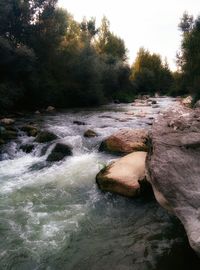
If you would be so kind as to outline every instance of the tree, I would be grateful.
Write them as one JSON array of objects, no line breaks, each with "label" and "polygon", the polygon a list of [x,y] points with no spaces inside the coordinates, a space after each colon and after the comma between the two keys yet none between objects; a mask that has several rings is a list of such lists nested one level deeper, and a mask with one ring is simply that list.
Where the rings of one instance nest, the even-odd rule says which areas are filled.
[{"label": "tree", "polygon": [[95,43],[95,47],[97,51],[100,55],[105,55],[109,56],[114,59],[112,60],[119,61],[125,61],[127,58],[127,54],[126,56],[127,51],[124,41],[120,38],[111,32],[109,28],[110,28],[110,24],[106,17],[103,17],[99,30],[97,39]]},{"label": "tree", "polygon": [[[179,59],[178,63],[182,74],[182,78],[183,84],[187,91],[194,95],[195,99],[195,100],[200,98],[200,16],[198,17],[197,17],[195,21],[191,20],[186,33],[184,28],[181,28],[182,33],[183,31],[183,36],[181,46],[181,51],[179,54]],[[192,18],[193,17],[188,15],[188,16]],[[185,15],[182,16],[185,17]]]},{"label": "tree", "polygon": [[172,82],[172,76],[168,66],[167,61],[163,65],[160,55],[154,53],[152,54],[147,50],[143,49],[145,48],[140,48],[140,49],[137,55],[136,59],[131,68],[131,74],[130,79],[136,83],[140,92],[143,93],[149,94],[153,94],[156,92],[158,92],[162,94],[166,94],[170,87]]}]

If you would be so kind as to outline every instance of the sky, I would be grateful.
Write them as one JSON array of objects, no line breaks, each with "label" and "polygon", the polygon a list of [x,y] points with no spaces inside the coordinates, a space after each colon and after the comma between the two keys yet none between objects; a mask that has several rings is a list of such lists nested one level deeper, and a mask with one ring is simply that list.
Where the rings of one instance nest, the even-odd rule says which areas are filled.
[{"label": "sky", "polygon": [[187,11],[195,17],[200,14],[200,0],[122,0],[59,0],[58,2],[59,6],[67,9],[74,17],[77,21],[81,21],[84,16],[88,19],[92,17],[96,17],[97,26],[99,26],[102,17],[105,15],[110,22],[110,28],[112,32],[124,39],[128,51],[129,61],[132,64],[140,47],[143,47],[151,52],[159,53],[164,60],[166,56],[171,70],[176,70],[175,58],[176,60],[176,52],[179,50],[181,42],[181,34],[178,29],[178,25],[184,11]]}]

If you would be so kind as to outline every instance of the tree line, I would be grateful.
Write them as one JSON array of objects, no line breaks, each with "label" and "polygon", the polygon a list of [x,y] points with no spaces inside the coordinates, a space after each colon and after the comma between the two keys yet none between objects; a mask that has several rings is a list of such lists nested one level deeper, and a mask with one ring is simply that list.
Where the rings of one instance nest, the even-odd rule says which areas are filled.
[{"label": "tree line", "polygon": [[184,85],[188,77],[194,74],[185,63],[191,60],[191,56],[186,51],[188,37],[195,40],[198,24],[189,18],[183,19],[181,29],[186,21],[189,26],[184,29],[182,49],[179,57],[180,73],[171,73],[166,60],[162,61],[161,56],[141,48],[132,66],[127,63],[127,51],[124,41],[110,30],[110,24],[107,18],[103,18],[99,27],[96,26],[95,18],[83,19],[81,23],[77,22],[69,12],[57,7],[57,0],[1,0],[0,5],[0,112],[12,110],[41,108],[50,105],[61,108],[84,106],[94,106],[114,101],[127,102],[132,101],[137,94],[153,94],[157,92],[161,94],[177,94],[189,91],[194,88],[195,84],[198,89],[198,79],[190,80],[190,85]]}]

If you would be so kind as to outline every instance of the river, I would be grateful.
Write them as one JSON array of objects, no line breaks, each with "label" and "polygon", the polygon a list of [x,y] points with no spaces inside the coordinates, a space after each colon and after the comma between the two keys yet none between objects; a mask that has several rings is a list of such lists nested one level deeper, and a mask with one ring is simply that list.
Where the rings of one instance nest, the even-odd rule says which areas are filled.
[{"label": "river", "polygon": [[[50,145],[45,155],[40,155],[45,144],[37,144],[32,153],[26,154],[18,148],[22,144],[32,142],[34,138],[29,137],[22,133],[18,140],[9,143],[1,150],[0,167],[0,270],[35,270],[39,269],[52,270],[140,270],[189,269],[200,269],[192,264],[194,255],[188,246],[187,239],[183,229],[177,219],[169,214],[159,206],[155,200],[142,198],[136,199],[129,199],[108,193],[101,192],[96,185],[95,176],[104,165],[118,157],[97,151],[103,138],[122,128],[151,128],[152,119],[156,117],[160,111],[175,105],[176,101],[171,98],[157,98],[158,108],[130,106],[132,104],[114,104],[85,110],[77,109],[28,116],[17,120],[16,125],[20,126],[25,123],[34,122],[38,124],[40,128],[52,131],[59,136],[59,141],[71,145],[73,149],[73,156],[56,163],[50,164],[46,163],[46,157],[54,146]],[[82,133],[89,128],[95,130],[100,136],[93,138],[84,138]],[[78,125],[73,122],[79,120],[87,125]]]}]

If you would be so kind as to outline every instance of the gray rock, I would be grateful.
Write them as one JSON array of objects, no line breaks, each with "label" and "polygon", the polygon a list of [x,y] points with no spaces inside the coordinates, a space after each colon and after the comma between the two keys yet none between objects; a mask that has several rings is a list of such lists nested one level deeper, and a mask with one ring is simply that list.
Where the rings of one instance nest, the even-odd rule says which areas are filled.
[{"label": "gray rock", "polygon": [[152,132],[150,136],[151,140],[151,147],[148,155],[147,162],[148,179],[152,184],[155,196],[158,202],[164,207],[175,214],[183,224],[188,236],[191,247],[200,255],[200,172],[200,122],[198,121],[200,114],[198,110],[194,111],[188,108],[179,107],[176,111],[172,111],[160,116],[153,126]]},{"label": "gray rock", "polygon": [[60,143],[57,143],[55,147],[54,147],[52,151],[47,158],[47,161],[53,162],[62,160],[63,158],[67,156],[71,156],[72,154],[72,150],[70,146]]}]

